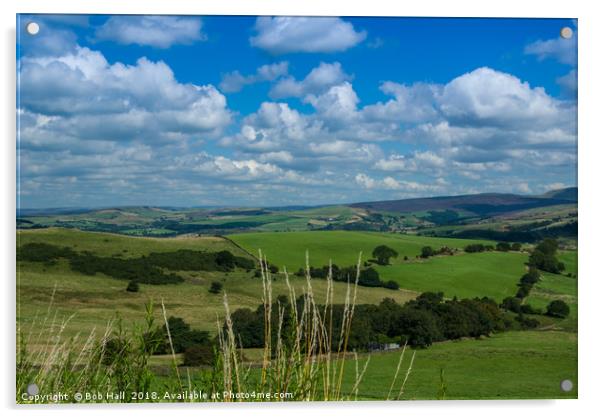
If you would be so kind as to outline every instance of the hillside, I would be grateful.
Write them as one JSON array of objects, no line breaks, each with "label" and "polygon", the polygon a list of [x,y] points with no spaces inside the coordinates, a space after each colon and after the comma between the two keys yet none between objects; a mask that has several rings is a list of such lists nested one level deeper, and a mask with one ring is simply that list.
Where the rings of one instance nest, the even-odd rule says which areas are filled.
[{"label": "hillside", "polygon": [[355,203],[349,206],[375,211],[381,211],[405,213],[424,211],[459,210],[469,212],[478,216],[489,216],[535,208],[572,203],[576,202],[576,188],[549,191],[545,196],[525,196],[513,194],[489,193],[467,195],[434,197],[384,201]]},{"label": "hillside", "polygon": [[[137,236],[168,237],[192,234],[197,235],[226,235],[247,232],[278,232],[332,230],[372,231],[379,232],[423,233],[430,229],[442,226],[482,226],[487,220],[493,228],[497,217],[512,218],[512,225],[506,224],[497,230],[512,229],[524,219],[539,222],[526,230],[521,224],[521,235],[513,234],[508,240],[531,242],[545,236],[576,236],[576,188],[552,191],[540,196],[525,196],[495,193],[457,196],[448,196],[310,207],[300,207],[176,208],[151,207],[147,206],[92,209],[42,209],[20,210],[17,222],[18,229],[36,229],[52,227],[70,228],[89,231],[108,232]],[[480,235],[464,236],[469,238],[506,239],[501,236]],[[533,211],[538,209],[548,212],[544,217],[533,218]],[[551,226],[554,230],[542,230],[543,226]],[[538,233],[531,233],[529,229],[538,229]],[[554,220],[547,225],[540,222]]]},{"label": "hillside", "polygon": [[572,187],[570,188],[552,190],[542,195],[545,198],[560,199],[577,202],[578,198],[578,191],[577,187]]}]

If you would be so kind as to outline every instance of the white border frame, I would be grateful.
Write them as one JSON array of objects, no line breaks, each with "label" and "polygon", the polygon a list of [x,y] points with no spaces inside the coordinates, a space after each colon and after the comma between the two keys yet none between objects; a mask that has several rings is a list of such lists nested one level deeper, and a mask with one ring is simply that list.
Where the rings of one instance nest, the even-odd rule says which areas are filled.
[{"label": "white border frame", "polygon": [[[600,300],[602,278],[595,266],[599,246],[601,206],[597,179],[602,178],[600,171],[600,131],[596,118],[600,108],[599,99],[602,95],[600,77],[602,73],[600,47],[602,23],[593,1],[587,2],[550,0],[536,4],[522,0],[505,0],[497,2],[466,0],[421,0],[417,2],[397,2],[382,0],[359,2],[340,0],[195,0],[149,0],[139,4],[117,0],[78,1],[74,0],[7,0],[0,3],[3,40],[1,44],[0,66],[3,97],[0,101],[0,115],[4,134],[1,153],[3,173],[1,184],[2,208],[1,258],[4,304],[4,343],[2,347],[2,405],[8,415],[81,416],[82,412],[93,417],[103,417],[108,413],[139,413],[149,417],[163,416],[172,409],[180,413],[209,414],[213,416],[230,416],[234,413],[260,417],[281,416],[299,417],[317,413],[356,416],[372,415],[389,416],[401,414],[422,415],[445,415],[449,417],[501,417],[544,414],[548,417],[587,416],[600,409],[598,401],[601,389],[600,356],[596,353],[600,346]],[[15,371],[15,201],[16,197],[15,126],[15,13],[182,14],[293,15],[372,16],[495,17],[566,17],[579,19],[579,151],[578,156],[580,245],[579,264],[581,281],[579,288],[579,400],[535,401],[421,401],[399,403],[385,402],[286,404],[198,405],[191,406],[168,404],[159,405],[51,406],[14,406]]]}]

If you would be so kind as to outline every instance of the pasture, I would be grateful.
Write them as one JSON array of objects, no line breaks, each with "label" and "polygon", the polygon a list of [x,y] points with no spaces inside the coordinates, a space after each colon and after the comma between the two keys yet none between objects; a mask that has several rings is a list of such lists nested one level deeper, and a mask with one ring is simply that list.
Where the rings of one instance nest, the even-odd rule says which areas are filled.
[{"label": "pasture", "polygon": [[363,261],[372,258],[372,250],[379,245],[386,245],[396,250],[400,254],[397,258],[391,260],[393,264],[402,263],[404,257],[413,258],[420,254],[422,247],[430,246],[436,249],[445,246],[460,249],[469,244],[476,243],[496,244],[489,241],[446,238],[436,238],[413,235],[386,233],[350,231],[304,231],[302,232],[288,232],[282,233],[274,232],[233,234],[228,237],[251,253],[257,254],[260,249],[266,256],[270,262],[282,268],[286,266],[289,271],[295,271],[299,268],[305,267],[305,253],[309,253],[310,265],[315,266],[328,265],[330,260],[339,266],[346,266],[355,265],[361,251]]}]

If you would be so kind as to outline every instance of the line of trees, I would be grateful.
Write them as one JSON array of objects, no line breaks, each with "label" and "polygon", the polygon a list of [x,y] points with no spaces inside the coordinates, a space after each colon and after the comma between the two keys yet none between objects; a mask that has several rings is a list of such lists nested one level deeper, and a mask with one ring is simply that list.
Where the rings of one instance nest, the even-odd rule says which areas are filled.
[{"label": "line of trees", "polygon": [[[392,341],[417,347],[429,347],[433,342],[470,337],[475,338],[505,329],[507,325],[504,320],[503,313],[496,302],[488,298],[462,299],[444,300],[443,293],[426,292],[416,299],[401,305],[388,297],[377,305],[370,304],[356,305],[348,344],[350,349],[361,350],[368,350],[375,342]],[[246,308],[233,311],[232,318],[235,334],[244,347],[264,347],[264,306],[260,305],[255,311]],[[290,302],[284,297],[278,297],[278,303],[273,305],[272,321],[278,320],[278,309],[282,309],[284,313],[283,329],[282,333],[286,340],[288,328],[292,326]],[[332,305],[333,314],[332,335],[339,336],[344,305]],[[303,296],[297,299],[297,310],[302,312]],[[273,327],[279,326],[274,322]]]},{"label": "line of trees", "polygon": [[565,270],[565,265],[557,259],[558,241],[552,238],[547,238],[538,244],[532,252],[529,258],[529,265],[543,271],[558,274]]},{"label": "line of trees", "polygon": [[[18,247],[17,258],[24,261],[43,262],[49,264],[55,263],[60,259],[67,259],[72,270],[88,275],[94,275],[100,273],[119,279],[148,284],[170,284],[182,282],[183,278],[177,274],[165,271],[216,271],[229,272],[237,268],[241,268],[249,271],[255,267],[254,261],[247,258],[235,256],[228,251],[211,252],[187,250],[180,250],[169,252],[155,253],[135,258],[101,257],[86,251],[82,252],[77,252],[68,247],[61,247],[45,243],[29,243]],[[130,287],[129,291],[137,291]]]},{"label": "line of trees", "polygon": [[426,259],[433,256],[442,255],[453,255],[455,252],[455,250],[449,247],[445,246],[441,247],[440,249],[436,250],[430,246],[426,246],[421,249],[421,254],[418,256],[421,258]]},{"label": "line of trees", "polygon": [[[467,253],[476,253],[480,252],[493,251],[495,250],[505,252],[512,250],[513,251],[520,251],[523,246],[519,243],[498,242],[495,246],[478,243],[470,244],[464,247],[464,251]],[[437,250],[429,246],[424,246],[421,250],[419,257],[425,259],[433,256],[442,255],[454,255],[457,250],[446,246],[444,246]]]}]

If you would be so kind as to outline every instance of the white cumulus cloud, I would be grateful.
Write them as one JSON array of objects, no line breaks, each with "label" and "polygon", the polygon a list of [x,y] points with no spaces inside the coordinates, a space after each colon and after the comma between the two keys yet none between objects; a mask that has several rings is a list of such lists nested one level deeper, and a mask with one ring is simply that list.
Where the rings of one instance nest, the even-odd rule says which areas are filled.
[{"label": "white cumulus cloud", "polygon": [[255,25],[256,35],[250,38],[251,45],[265,50],[273,54],[280,54],[298,52],[306,52],[313,53],[320,52],[324,53],[342,51],[349,49],[366,39],[367,33],[363,31],[356,31],[351,23],[335,17],[258,17]]},{"label": "white cumulus cloud", "polygon": [[255,74],[244,76],[240,72],[236,71],[224,74],[220,86],[221,90],[227,93],[237,92],[243,89],[244,86],[256,83],[268,81],[273,81],[287,74],[288,72],[288,62],[285,61],[277,63],[264,65],[258,68]]},{"label": "white cumulus cloud", "polygon": [[108,40],[127,45],[134,44],[159,48],[167,48],[177,44],[189,44],[206,39],[206,35],[202,32],[202,22],[199,18],[193,17],[165,16],[111,16],[104,24],[97,29],[95,35],[97,40]]},{"label": "white cumulus cloud", "polygon": [[538,40],[527,45],[524,50],[525,54],[534,55],[540,60],[549,59],[554,59],[562,63],[572,65],[576,65],[577,61],[577,31],[574,31],[573,35],[569,40],[561,37],[545,40]]},{"label": "white cumulus cloud", "polygon": [[353,77],[344,72],[339,62],[327,63],[321,62],[317,67],[313,68],[310,72],[304,79],[299,81],[292,77],[283,78],[276,84],[272,88],[269,93],[271,98],[278,98],[297,97],[302,98],[310,95],[314,95],[323,93],[333,86],[338,85],[346,81],[350,81]]}]

